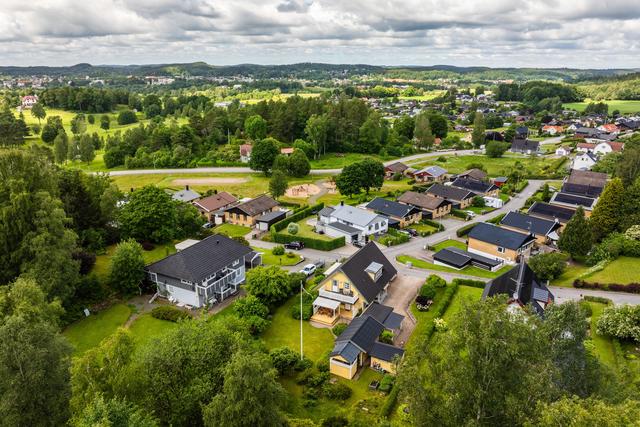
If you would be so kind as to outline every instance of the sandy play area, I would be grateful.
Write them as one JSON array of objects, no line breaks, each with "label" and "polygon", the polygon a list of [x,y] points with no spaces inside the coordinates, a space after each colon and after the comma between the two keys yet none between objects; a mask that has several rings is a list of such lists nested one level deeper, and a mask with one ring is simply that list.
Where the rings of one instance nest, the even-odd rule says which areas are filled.
[{"label": "sandy play area", "polygon": [[317,185],[313,184],[301,184],[303,185],[298,185],[290,187],[286,191],[286,197],[295,197],[306,198],[313,195],[320,193],[321,189]]},{"label": "sandy play area", "polygon": [[176,179],[172,181],[172,184],[178,186],[191,185],[195,186],[200,185],[205,185],[228,184],[238,184],[242,183],[247,182],[247,178],[186,178],[182,179]]}]

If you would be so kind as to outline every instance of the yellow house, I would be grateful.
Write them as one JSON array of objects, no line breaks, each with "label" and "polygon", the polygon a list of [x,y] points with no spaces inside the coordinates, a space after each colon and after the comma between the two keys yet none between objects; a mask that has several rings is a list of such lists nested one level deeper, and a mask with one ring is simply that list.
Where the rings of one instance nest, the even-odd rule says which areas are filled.
[{"label": "yellow house", "polygon": [[468,236],[468,251],[480,255],[496,260],[500,260],[512,264],[518,262],[521,256],[528,256],[536,238],[529,233],[522,233],[504,228],[488,223],[478,223],[471,231]]},{"label": "yellow house", "polygon": [[380,250],[374,242],[370,242],[343,263],[335,263],[325,271],[325,277],[320,284],[319,295],[313,303],[313,313],[311,320],[322,324],[333,325],[340,319],[348,322],[355,318],[374,302],[382,303],[386,297],[389,285],[397,277],[397,271]]},{"label": "yellow house", "polygon": [[253,199],[229,208],[225,211],[224,218],[227,223],[245,226],[252,227],[256,224],[256,219],[264,214],[271,212],[278,206],[278,203],[266,194]]}]

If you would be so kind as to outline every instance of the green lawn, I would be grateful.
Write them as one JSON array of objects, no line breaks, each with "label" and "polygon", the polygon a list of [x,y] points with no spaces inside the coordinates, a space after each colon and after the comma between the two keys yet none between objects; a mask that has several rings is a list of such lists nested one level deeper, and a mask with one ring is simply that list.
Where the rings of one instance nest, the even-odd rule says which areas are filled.
[{"label": "green lawn", "polygon": [[213,233],[221,234],[225,235],[229,237],[243,237],[248,234],[251,230],[251,228],[239,225],[226,223],[219,225],[212,229]]},{"label": "green lawn", "polygon": [[465,242],[460,241],[451,239],[448,239],[433,246],[434,253],[435,252],[437,252],[443,249],[451,246],[455,247],[459,249],[466,250],[467,246]]},{"label": "green lawn", "polygon": [[627,284],[640,281],[638,273],[640,270],[640,258],[629,257],[621,256],[607,265],[603,270],[599,271],[583,276],[589,269],[589,267],[581,264],[576,264],[569,266],[561,276],[553,281],[553,285],[560,286],[571,287],[575,279],[580,278],[591,282]]},{"label": "green lawn", "polygon": [[483,290],[484,289],[466,286],[459,286],[458,289],[444,315],[443,314],[443,318],[446,322],[450,322],[460,311],[462,307],[462,302],[465,300],[470,300],[474,301],[480,300]]},{"label": "green lawn", "polygon": [[492,158],[482,155],[462,155],[464,156],[446,155],[446,162],[439,162],[434,158],[411,163],[411,167],[424,167],[428,165],[437,165],[442,167],[450,173],[459,173],[468,169],[468,165],[472,163],[479,163],[486,167],[489,176],[507,176],[512,169],[514,169],[516,162],[520,162],[520,168],[528,175],[538,175],[542,174],[542,167],[550,162],[544,158],[540,157],[535,158],[524,156],[514,155],[510,155],[500,158]]},{"label": "green lawn", "polygon": [[569,109],[573,109],[579,112],[584,111],[587,106],[590,102],[603,102],[608,104],[610,113],[615,110],[619,110],[621,114],[629,113],[633,113],[640,112],[640,101],[636,100],[616,100],[596,101],[586,100],[583,102],[569,103],[563,104],[563,108]]},{"label": "green lawn", "polygon": [[69,340],[74,347],[74,355],[80,355],[91,348],[95,347],[105,338],[109,336],[116,331],[119,327],[123,326],[131,314],[131,308],[124,304],[117,304],[113,306],[74,323],[65,329],[63,333]]},{"label": "green lawn", "polygon": [[431,233],[436,232],[437,228],[427,224],[420,222],[421,223],[412,224],[407,228],[411,228],[415,230],[419,233]]},{"label": "green lawn", "polygon": [[262,262],[264,265],[268,265],[289,266],[299,264],[302,260],[302,256],[299,255],[292,252],[286,252],[285,255],[278,256],[273,254],[271,250],[262,248],[253,247],[254,250],[262,254]]},{"label": "green lawn", "polygon": [[[106,248],[105,253],[97,256],[96,261],[91,271],[96,274],[100,279],[105,280],[108,278],[110,265],[110,260],[114,253],[117,245],[111,245]],[[143,257],[146,264],[149,264],[158,261],[171,254],[176,252],[174,242],[161,245],[156,245],[151,251],[143,251]]]},{"label": "green lawn", "polygon": [[[293,236],[298,236],[311,238],[328,241],[333,240],[333,238],[324,234],[319,234],[315,232],[313,227],[306,222],[312,217],[308,217],[296,222],[299,228],[298,232]],[[290,235],[287,228],[285,228],[279,233]]]},{"label": "green lawn", "polygon": [[365,155],[358,153],[329,153],[318,157],[320,158],[310,161],[311,169],[333,169],[342,168],[348,165],[361,160],[366,157],[381,161],[392,160],[395,157],[388,156],[384,158],[376,155]]},{"label": "green lawn", "polygon": [[177,323],[153,318],[150,313],[146,313],[137,318],[130,326],[129,328],[134,338],[137,347],[144,345],[156,338],[157,338],[178,327]]},{"label": "green lawn", "polygon": [[596,327],[597,321],[606,306],[605,304],[590,302],[590,305],[592,309],[592,315],[590,324],[591,334],[591,338],[594,345],[594,352],[600,361],[614,368],[616,367],[613,344],[611,339],[609,337],[601,335],[596,332]]},{"label": "green lawn", "polygon": [[493,272],[476,267],[473,266],[458,270],[444,266],[433,264],[427,261],[406,255],[401,255],[396,257],[396,260],[404,264],[411,262],[414,267],[428,270],[446,272],[451,273],[455,273],[463,275],[475,276],[481,278],[489,278],[489,279],[497,277],[509,270],[513,266],[505,266],[498,270]]},{"label": "green lawn", "polygon": [[431,91],[426,92],[422,95],[410,96],[399,96],[398,99],[405,100],[428,101],[440,96],[446,92],[443,90],[433,90]]}]

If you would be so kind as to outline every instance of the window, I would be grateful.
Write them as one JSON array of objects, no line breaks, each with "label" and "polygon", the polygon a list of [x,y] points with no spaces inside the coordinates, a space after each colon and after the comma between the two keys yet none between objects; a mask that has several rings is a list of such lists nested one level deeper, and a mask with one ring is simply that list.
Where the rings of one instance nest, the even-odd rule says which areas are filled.
[{"label": "window", "polygon": [[347,282],[344,283],[344,288],[345,290],[349,290],[350,288],[350,284]]},{"label": "window", "polygon": [[503,247],[498,247],[497,249],[498,253],[503,253],[505,252],[505,248]]},{"label": "window", "polygon": [[380,226],[380,223],[376,223],[375,225],[375,229],[378,230]]},{"label": "window", "polygon": [[191,282],[183,279],[181,279],[181,283],[189,285],[191,285]]}]

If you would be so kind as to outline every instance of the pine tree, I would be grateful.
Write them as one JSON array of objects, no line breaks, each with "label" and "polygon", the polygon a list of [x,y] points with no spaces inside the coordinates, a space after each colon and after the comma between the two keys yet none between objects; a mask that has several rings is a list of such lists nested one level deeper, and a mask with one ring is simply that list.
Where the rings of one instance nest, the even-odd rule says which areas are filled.
[{"label": "pine tree", "polygon": [[586,256],[592,246],[593,241],[592,230],[589,223],[585,217],[583,208],[579,207],[572,218],[566,225],[564,230],[560,236],[558,243],[558,247],[563,251],[568,252],[572,258]]},{"label": "pine tree", "polygon": [[596,205],[590,218],[590,223],[595,241],[598,241],[619,228],[622,219],[621,215],[624,198],[624,186],[620,178],[614,178],[607,184]]}]

